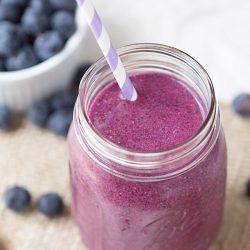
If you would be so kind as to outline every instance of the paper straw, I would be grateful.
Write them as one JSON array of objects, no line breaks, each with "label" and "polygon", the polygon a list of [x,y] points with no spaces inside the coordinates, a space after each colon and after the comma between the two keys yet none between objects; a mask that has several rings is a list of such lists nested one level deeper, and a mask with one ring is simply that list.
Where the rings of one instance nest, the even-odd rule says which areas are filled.
[{"label": "paper straw", "polygon": [[100,18],[91,1],[92,0],[76,0],[80,8],[83,12],[92,31],[97,41],[100,48],[101,48],[102,52],[106,59],[121,90],[123,97],[128,100],[133,101],[137,99],[137,93],[128,76],[117,52],[114,47],[106,30]]}]

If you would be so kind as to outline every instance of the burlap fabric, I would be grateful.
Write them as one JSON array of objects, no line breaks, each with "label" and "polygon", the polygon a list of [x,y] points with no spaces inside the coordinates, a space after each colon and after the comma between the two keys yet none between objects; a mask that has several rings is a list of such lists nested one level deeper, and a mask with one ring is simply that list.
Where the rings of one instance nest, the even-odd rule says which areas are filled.
[{"label": "burlap fabric", "polygon": [[[0,195],[2,195],[6,187],[18,184],[26,186],[32,193],[33,201],[41,194],[48,191],[55,191],[61,194],[64,198],[67,205],[65,215],[56,219],[50,220],[42,216],[34,208],[22,215],[17,215],[5,209],[3,202],[0,202],[0,250],[87,250],[82,244],[77,229],[74,225],[69,215],[69,204],[70,200],[69,187],[69,179],[67,159],[67,149],[65,139],[56,136],[46,131],[38,129],[24,121],[21,128],[13,132],[0,134]],[[250,176],[250,119],[243,119],[233,114],[228,105],[221,105],[222,119],[227,139],[229,163],[228,174],[227,196],[224,225],[218,238],[210,250],[250,250],[250,199],[246,198],[244,191],[246,181]]]}]

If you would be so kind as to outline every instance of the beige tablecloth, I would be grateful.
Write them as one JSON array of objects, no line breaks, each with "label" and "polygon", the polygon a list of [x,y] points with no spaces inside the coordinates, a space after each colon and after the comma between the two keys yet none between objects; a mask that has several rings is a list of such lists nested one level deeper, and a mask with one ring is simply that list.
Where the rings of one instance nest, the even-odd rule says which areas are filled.
[{"label": "beige tablecloth", "polygon": [[[21,128],[13,132],[0,134],[0,195],[2,195],[6,187],[16,184],[24,185],[32,191],[33,201],[43,192],[52,191],[58,192],[65,197],[67,208],[64,216],[53,220],[49,220],[37,213],[34,209],[22,215],[17,215],[5,209],[3,202],[0,202],[0,250],[86,250],[82,244],[77,230],[69,216],[69,181],[67,161],[67,151],[65,139],[56,136],[46,131],[38,129],[24,121]],[[226,207],[224,224],[217,240],[210,250],[250,250],[250,200],[244,194],[245,182],[250,176],[250,119],[243,119],[233,114],[228,106],[224,105],[222,108],[222,119],[227,138],[228,148],[229,164]]]}]

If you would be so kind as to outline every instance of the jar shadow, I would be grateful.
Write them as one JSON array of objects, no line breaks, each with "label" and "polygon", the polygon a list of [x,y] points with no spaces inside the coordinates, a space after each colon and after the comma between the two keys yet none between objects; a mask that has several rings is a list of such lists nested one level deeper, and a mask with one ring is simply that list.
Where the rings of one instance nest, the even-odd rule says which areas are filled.
[{"label": "jar shadow", "polygon": [[238,250],[249,249],[248,230],[249,227],[248,224],[249,223],[247,219],[249,215],[250,200],[245,193],[241,192],[236,188],[229,187],[230,191],[227,191],[227,195],[224,213],[224,217],[223,224],[220,231],[219,235],[210,250],[233,250],[237,249]]}]

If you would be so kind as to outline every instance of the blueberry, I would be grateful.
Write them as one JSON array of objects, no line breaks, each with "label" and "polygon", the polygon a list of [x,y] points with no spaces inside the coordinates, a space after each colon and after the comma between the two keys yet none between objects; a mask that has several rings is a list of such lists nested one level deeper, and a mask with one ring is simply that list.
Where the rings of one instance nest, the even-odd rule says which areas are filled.
[{"label": "blueberry", "polygon": [[4,195],[4,199],[6,204],[6,207],[16,212],[20,212],[24,210],[29,206],[31,199],[31,197],[29,193],[25,188],[17,186],[14,186],[6,191]]},{"label": "blueberry", "polygon": [[18,29],[18,31],[20,35],[21,40],[23,44],[28,44],[33,45],[34,39],[34,37],[26,32],[26,31],[21,25],[17,27]]},{"label": "blueberry", "polygon": [[63,207],[64,207],[62,198],[57,194],[55,193],[49,193],[45,194],[40,197],[39,198],[36,204],[37,209],[43,214],[49,217],[52,217],[58,215],[63,211]]},{"label": "blueberry", "polygon": [[15,23],[19,22],[21,17],[22,11],[20,8],[13,6],[1,3],[0,4],[0,21],[9,21]]},{"label": "blueberry", "polygon": [[21,23],[23,28],[26,32],[28,34],[35,36],[46,31],[50,26],[50,19],[46,12],[39,12],[30,7],[28,7],[25,11],[21,19]]},{"label": "blueberry", "polygon": [[0,25],[0,56],[7,57],[14,53],[19,49],[20,49],[22,45],[22,41],[18,28],[13,24],[9,22],[1,22]]},{"label": "blueberry", "polygon": [[232,105],[234,112],[235,112],[243,116],[250,116],[250,94],[244,93],[242,93],[235,97],[235,98]]},{"label": "blueberry", "polygon": [[5,71],[5,67],[4,60],[3,58],[0,58],[0,72],[3,71]]},{"label": "blueberry", "polygon": [[30,0],[2,0],[2,3],[8,5],[15,7],[21,7],[23,8],[27,6],[29,1]]},{"label": "blueberry", "polygon": [[31,106],[28,110],[27,114],[28,120],[32,122],[34,124],[41,127],[45,127],[46,125],[47,120],[50,114],[50,108],[48,102],[44,101],[40,101],[33,104]]},{"label": "blueberry", "polygon": [[34,43],[34,49],[36,54],[38,58],[42,61],[46,60],[50,58],[56,54],[63,48],[64,44],[63,38],[61,36],[58,32],[54,31],[47,31],[36,39]]},{"label": "blueberry", "polygon": [[47,122],[47,128],[56,134],[66,136],[68,132],[73,116],[72,109],[65,109],[54,112],[53,114],[51,114]]},{"label": "blueberry", "polygon": [[6,63],[5,64],[7,71],[13,71],[20,70],[31,67],[37,64],[38,62],[38,60],[35,55],[32,48],[30,46],[26,46],[20,50],[15,54],[6,59]]},{"label": "blueberry", "polygon": [[250,196],[250,180],[248,180],[246,184],[246,194],[249,198]]},{"label": "blueberry", "polygon": [[63,10],[74,11],[76,7],[76,2],[73,0],[49,0],[50,3],[54,10]]},{"label": "blueberry", "polygon": [[75,19],[74,16],[71,12],[67,11],[58,11],[52,16],[51,25],[53,29],[58,31],[62,36],[66,41],[75,31],[76,29]]},{"label": "blueberry", "polygon": [[93,63],[88,62],[86,63],[85,63],[78,68],[75,75],[73,79],[73,82],[74,86],[79,87],[79,85],[83,76],[92,64]]},{"label": "blueberry", "polygon": [[55,94],[49,98],[49,101],[51,109],[55,111],[56,110],[70,108],[73,110],[74,106],[77,96],[73,91],[69,90],[64,90]]},{"label": "blueberry", "polygon": [[8,107],[4,106],[0,106],[0,129],[3,130],[8,130],[11,126],[11,112]]},{"label": "blueberry", "polygon": [[42,12],[46,12],[44,13],[50,14],[52,10],[49,0],[31,0],[30,2],[30,6],[36,11],[41,13]]}]

